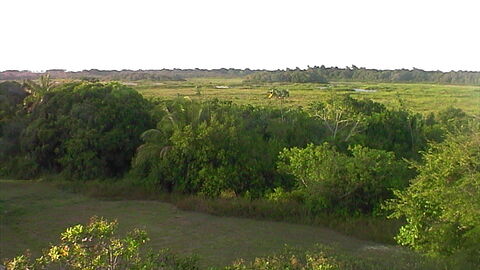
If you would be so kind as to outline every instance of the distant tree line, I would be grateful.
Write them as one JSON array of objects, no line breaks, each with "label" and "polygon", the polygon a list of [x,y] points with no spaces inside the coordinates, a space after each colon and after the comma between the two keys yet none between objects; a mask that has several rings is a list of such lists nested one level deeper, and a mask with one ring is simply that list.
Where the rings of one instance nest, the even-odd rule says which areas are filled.
[{"label": "distant tree line", "polygon": [[334,67],[327,67],[323,66],[316,66],[305,69],[295,68],[297,69],[276,70],[272,71],[266,70],[236,69],[232,68],[208,69],[171,69],[149,70],[103,70],[93,69],[80,71],[76,72],[59,69],[54,69],[39,73],[23,70],[8,70],[0,72],[0,80],[12,80],[37,79],[43,75],[49,74],[53,80],[62,78],[94,80],[122,80],[126,81],[149,80],[155,81],[184,80],[185,78],[200,77],[219,77],[223,78],[244,77],[247,82],[269,82],[314,83],[324,83],[331,81],[386,82],[409,83],[409,82],[428,83],[457,84],[480,85],[480,72],[476,71],[452,71],[448,72],[436,71],[427,71],[415,68],[410,69],[383,70],[360,68],[355,66],[342,68]]},{"label": "distant tree line", "polygon": [[206,69],[172,69],[150,70],[102,70],[94,69],[79,71],[68,71],[61,69],[53,69],[42,72],[34,72],[26,70],[8,70],[0,72],[0,80],[12,80],[37,79],[44,75],[49,74],[52,79],[82,79],[91,81],[96,80],[115,80],[134,81],[141,80],[164,81],[169,81],[173,80],[180,81],[186,78],[197,77],[222,77],[226,78],[233,77],[242,77],[253,73],[254,71],[247,69],[243,70],[230,68],[231,69],[222,68],[220,69],[214,69],[210,70]]},{"label": "distant tree line", "polygon": [[452,71],[448,72],[436,71],[427,71],[415,68],[411,69],[383,70],[360,68],[355,66],[343,68],[333,67],[327,67],[323,66],[317,66],[304,69],[292,69],[256,72],[246,77],[246,81],[251,82],[285,82],[300,83],[309,82],[320,83],[330,81],[382,82],[411,83],[409,82],[428,83],[455,84],[480,85],[480,72],[474,71]]}]

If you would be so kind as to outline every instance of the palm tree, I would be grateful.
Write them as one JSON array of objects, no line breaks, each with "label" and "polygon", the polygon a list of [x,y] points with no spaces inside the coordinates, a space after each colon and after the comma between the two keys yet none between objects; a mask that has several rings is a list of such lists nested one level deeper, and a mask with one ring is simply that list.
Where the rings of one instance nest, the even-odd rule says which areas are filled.
[{"label": "palm tree", "polygon": [[168,143],[163,132],[157,129],[151,129],[144,132],[141,136],[141,138],[145,143],[138,147],[137,152],[134,158],[133,163],[133,167],[143,164],[145,164],[150,161],[155,160],[159,158],[163,158],[171,148]]},{"label": "palm tree", "polygon": [[132,165],[136,166],[144,164],[150,160],[154,160],[164,158],[173,148],[170,141],[170,137],[177,131],[181,130],[188,125],[195,127],[209,119],[209,113],[205,110],[203,104],[194,102],[190,99],[187,98],[183,99],[179,99],[169,106],[168,105],[163,108],[165,115],[157,125],[157,129],[151,129],[144,132],[141,136],[141,139],[145,142],[138,149]]},{"label": "palm tree", "polygon": [[24,84],[25,85],[27,90],[32,96],[39,97],[43,96],[45,94],[53,89],[54,85],[52,81],[50,79],[50,74],[48,74],[40,76],[39,83],[34,82],[36,81],[29,80],[25,81]]},{"label": "palm tree", "polygon": [[40,104],[43,100],[43,96],[54,88],[54,83],[50,79],[50,74],[40,76],[39,83],[31,80],[24,81],[25,90],[31,94],[25,99],[24,104],[30,112],[39,102]]}]

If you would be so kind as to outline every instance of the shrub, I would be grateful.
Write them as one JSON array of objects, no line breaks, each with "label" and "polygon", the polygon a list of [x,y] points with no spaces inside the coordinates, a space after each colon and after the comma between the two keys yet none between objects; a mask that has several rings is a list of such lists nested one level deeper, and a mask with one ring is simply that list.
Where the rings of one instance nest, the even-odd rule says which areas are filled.
[{"label": "shrub", "polygon": [[306,253],[299,256],[289,251],[272,256],[256,258],[253,262],[249,263],[242,260],[238,260],[231,265],[226,267],[225,270],[269,270],[280,269],[303,270],[340,270],[345,269],[340,263],[335,260],[335,258],[329,257],[325,254],[321,252],[317,253]]},{"label": "shrub", "polygon": [[28,156],[15,156],[8,159],[0,164],[0,176],[8,177],[12,177],[16,179],[32,179],[38,175],[40,171],[40,169],[36,162]]},{"label": "shrub", "polygon": [[344,154],[337,151],[327,143],[316,146],[311,144],[304,148],[296,148],[286,149],[280,154],[279,169],[294,176],[297,182],[297,188],[305,194],[305,203],[314,213],[327,210],[344,211],[355,211],[370,212],[379,206],[384,199],[391,197],[391,188],[404,188],[407,183],[408,171],[405,162],[396,160],[393,153],[359,146],[350,147],[351,155]]},{"label": "shrub", "polygon": [[133,171],[151,185],[159,187],[163,190],[194,194],[200,193],[210,197],[216,197],[225,191],[232,191],[237,195],[249,193],[252,198],[260,197],[268,190],[277,186],[291,187],[291,179],[277,172],[275,166],[278,153],[283,147],[289,146],[304,145],[311,141],[320,141],[322,133],[316,128],[320,126],[305,113],[294,111],[283,114],[277,110],[235,105],[227,102],[211,101],[200,103],[184,99],[161,105],[163,112],[159,113],[160,120],[156,129],[148,130],[141,136],[145,143],[139,147],[133,162]]},{"label": "shrub", "polygon": [[308,250],[295,249],[287,246],[283,251],[273,255],[265,257],[259,257],[250,262],[245,261],[241,259],[224,268],[226,270],[275,270],[279,269],[300,270],[382,270],[386,269],[397,270],[417,270],[460,269],[458,270],[477,269],[473,266],[465,263],[455,264],[440,260],[434,260],[413,254],[401,253],[397,253],[394,258],[388,256],[384,256],[380,259],[375,259],[369,256],[357,256],[339,252],[325,246],[317,245],[315,248]]},{"label": "shrub", "polygon": [[132,89],[117,83],[96,83],[78,82],[63,85],[53,91],[47,92],[33,110],[30,116],[32,121],[23,133],[21,140],[22,148],[31,155],[37,164],[44,169],[51,171],[60,171],[72,177],[84,179],[119,176],[128,170],[134,152],[140,143],[140,133],[151,127],[152,122],[148,112],[149,106],[142,96]]},{"label": "shrub", "polygon": [[154,253],[150,251],[146,251],[142,248],[149,239],[145,231],[136,229],[129,233],[123,238],[116,237],[117,227],[117,223],[94,217],[86,226],[80,224],[69,228],[61,234],[61,242],[57,245],[52,245],[49,249],[45,250],[42,256],[33,260],[27,255],[21,255],[5,263],[8,270],[21,270],[50,269],[53,267],[59,267],[66,270],[87,270],[144,269],[175,269],[190,270],[199,269],[195,258],[191,257],[180,258],[167,250],[163,250],[158,253]]},{"label": "shrub", "polygon": [[397,237],[399,243],[433,255],[447,255],[460,254],[480,264],[480,138],[477,127],[477,133],[451,136],[443,143],[435,144],[423,155],[424,163],[416,166],[420,174],[412,181],[411,187],[404,191],[397,191],[395,199],[388,204],[388,208],[394,211],[392,217],[406,218],[407,224],[402,227]]},{"label": "shrub", "polygon": [[425,126],[423,117],[419,114],[415,114],[405,110],[387,110],[383,112],[373,114],[367,118],[366,127],[361,139],[362,145],[372,148],[394,152],[398,158],[415,158],[419,157],[419,151],[424,150],[427,145],[427,139],[424,133]]}]

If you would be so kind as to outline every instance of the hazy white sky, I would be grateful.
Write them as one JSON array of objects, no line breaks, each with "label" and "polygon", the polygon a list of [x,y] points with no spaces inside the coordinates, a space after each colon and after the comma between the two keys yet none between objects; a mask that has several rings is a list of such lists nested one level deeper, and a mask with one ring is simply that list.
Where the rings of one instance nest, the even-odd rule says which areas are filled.
[{"label": "hazy white sky", "polygon": [[372,68],[419,68],[429,70],[480,70],[480,0],[429,1],[425,0],[340,0],[318,1],[296,0],[292,1],[248,0],[237,1],[189,0],[156,1],[152,0],[30,0],[0,0],[0,70],[13,69],[26,69],[38,71],[55,68],[78,70],[94,68],[103,69],[217,68],[225,67],[278,69],[320,65],[345,67],[353,65]]}]

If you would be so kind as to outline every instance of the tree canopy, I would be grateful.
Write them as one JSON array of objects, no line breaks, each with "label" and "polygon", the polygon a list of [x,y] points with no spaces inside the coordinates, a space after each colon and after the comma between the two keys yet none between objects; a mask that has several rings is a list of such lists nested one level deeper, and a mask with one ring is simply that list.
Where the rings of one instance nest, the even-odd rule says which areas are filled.
[{"label": "tree canopy", "polygon": [[455,254],[466,257],[479,263],[480,259],[480,143],[480,138],[477,127],[477,133],[451,136],[444,142],[433,145],[423,156],[425,162],[416,166],[419,173],[406,190],[396,192],[396,199],[390,201],[389,206],[394,212],[392,217],[405,217],[408,223],[403,226],[397,238],[399,243],[430,254],[450,255]]},{"label": "tree canopy", "polygon": [[31,121],[23,133],[21,139],[22,148],[44,169],[59,171],[81,178],[92,178],[117,176],[128,170],[131,158],[140,143],[140,133],[152,126],[152,121],[148,111],[149,106],[142,96],[132,89],[117,83],[98,83],[76,82],[63,85],[45,94],[41,102],[35,107],[30,116]]}]

